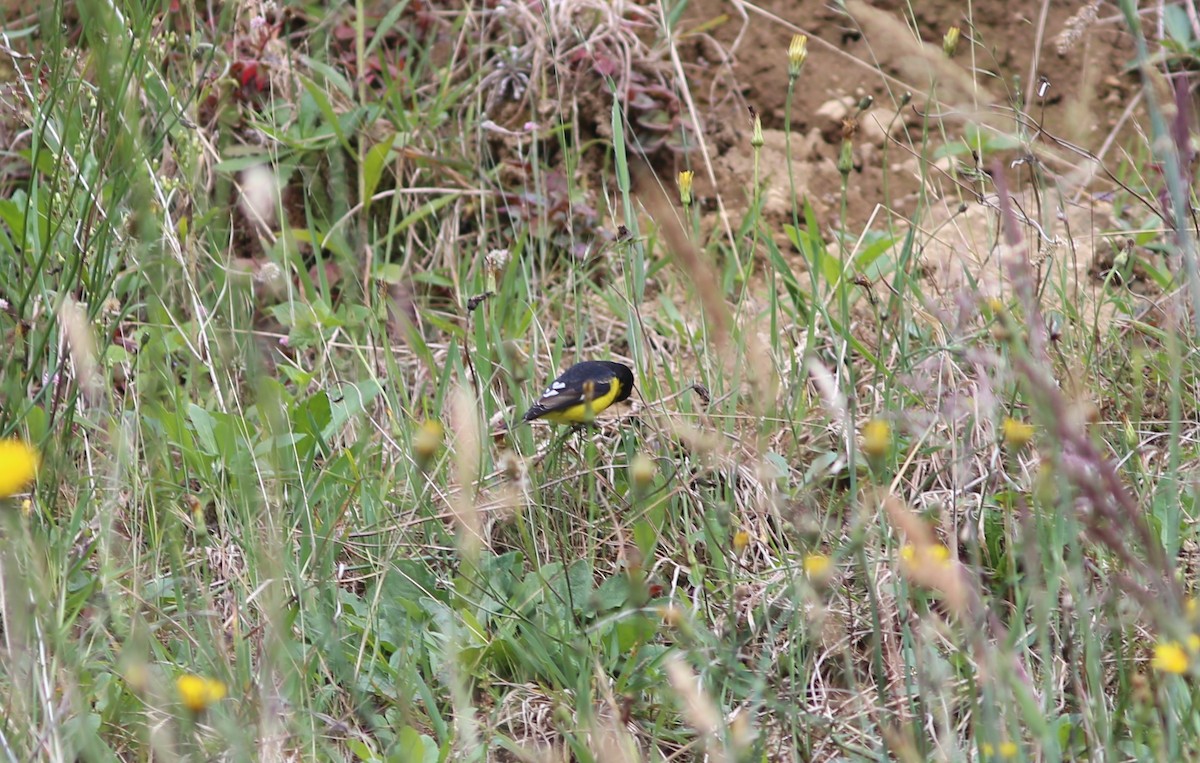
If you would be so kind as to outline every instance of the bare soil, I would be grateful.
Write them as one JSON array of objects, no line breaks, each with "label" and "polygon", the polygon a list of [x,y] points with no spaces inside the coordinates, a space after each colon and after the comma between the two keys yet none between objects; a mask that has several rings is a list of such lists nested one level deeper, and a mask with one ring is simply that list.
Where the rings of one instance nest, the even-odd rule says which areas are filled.
[{"label": "bare soil", "polygon": [[[995,237],[998,212],[989,172],[1003,167],[1008,187],[1025,215],[1032,259],[1071,268],[1077,283],[1096,282],[1095,252],[1110,259],[1113,248],[1102,233],[1111,228],[1110,183],[1087,152],[1115,168],[1115,139],[1136,129],[1137,112],[1126,109],[1139,85],[1127,68],[1133,56],[1133,44],[1114,8],[1104,5],[1091,23],[1079,23],[1082,2],[977,3],[970,19],[962,2],[850,2],[850,16],[818,0],[763,0],[752,5],[726,0],[694,0],[680,25],[681,49],[702,112],[711,173],[702,156],[679,157],[679,170],[688,162],[696,171],[696,190],[714,228],[721,225],[717,195],[727,216],[736,221],[754,181],[750,107],[761,114],[765,141],[759,162],[766,217],[774,230],[791,221],[793,197],[810,202],[827,232],[841,227],[842,179],[837,167],[844,121],[867,95],[874,104],[860,115],[853,139],[853,169],[847,180],[845,230],[854,234],[913,224],[929,238],[922,262],[936,292],[948,297],[969,275],[986,294],[1003,290]],[[809,57],[794,92],[790,139],[785,130],[788,86],[787,47],[795,32],[809,35]],[[971,156],[967,139],[976,129],[1009,146],[988,152],[981,165]],[[1039,184],[1056,186],[1063,208],[1034,192],[1032,164],[1018,161],[1029,154],[1038,156]],[[956,24],[963,33],[954,59],[942,53],[943,34]],[[947,158],[945,146],[959,148]]]}]

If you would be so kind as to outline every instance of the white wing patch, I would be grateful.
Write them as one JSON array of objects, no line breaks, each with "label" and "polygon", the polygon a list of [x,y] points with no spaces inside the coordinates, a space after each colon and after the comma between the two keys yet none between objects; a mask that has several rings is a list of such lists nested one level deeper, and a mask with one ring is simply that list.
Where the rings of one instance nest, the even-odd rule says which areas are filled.
[{"label": "white wing patch", "polygon": [[560,390],[564,389],[567,385],[560,381],[556,381],[542,393],[542,398],[548,398],[557,396]]}]

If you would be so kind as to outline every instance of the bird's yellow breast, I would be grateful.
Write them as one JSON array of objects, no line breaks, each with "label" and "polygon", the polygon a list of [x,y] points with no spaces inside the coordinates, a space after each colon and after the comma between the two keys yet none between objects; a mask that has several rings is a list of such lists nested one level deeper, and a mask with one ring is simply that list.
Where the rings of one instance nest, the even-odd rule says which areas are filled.
[{"label": "bird's yellow breast", "polygon": [[548,412],[539,418],[555,424],[566,424],[587,423],[591,421],[595,415],[609,407],[621,391],[621,385],[618,379],[613,379],[607,392],[601,396],[567,408]]}]

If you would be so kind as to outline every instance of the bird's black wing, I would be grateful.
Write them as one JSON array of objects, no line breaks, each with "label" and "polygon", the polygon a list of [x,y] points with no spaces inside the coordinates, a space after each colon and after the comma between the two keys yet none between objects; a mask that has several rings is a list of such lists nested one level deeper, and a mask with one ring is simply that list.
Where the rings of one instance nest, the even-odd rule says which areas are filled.
[{"label": "bird's black wing", "polygon": [[530,421],[556,411],[562,411],[583,403],[590,399],[594,400],[604,397],[609,391],[613,382],[611,378],[600,379],[584,375],[576,376],[568,372],[550,384],[524,416],[524,421]]}]

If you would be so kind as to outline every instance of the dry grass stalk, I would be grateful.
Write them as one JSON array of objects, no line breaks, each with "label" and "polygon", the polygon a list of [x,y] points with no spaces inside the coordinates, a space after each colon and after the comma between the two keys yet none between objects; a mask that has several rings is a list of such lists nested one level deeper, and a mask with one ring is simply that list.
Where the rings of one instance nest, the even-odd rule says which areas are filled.
[{"label": "dry grass stalk", "polygon": [[713,330],[715,344],[727,368],[731,367],[733,359],[730,355],[732,319],[714,268],[706,259],[698,247],[691,241],[679,220],[676,213],[649,173],[639,173],[637,187],[657,189],[640,195],[639,201],[659,227],[668,248],[679,264],[683,272],[692,280]]},{"label": "dry grass stalk", "polygon": [[484,540],[482,529],[483,525],[476,498],[476,478],[479,469],[480,433],[473,396],[466,387],[460,387],[454,392],[451,404],[451,425],[454,436],[453,445],[455,461],[455,481],[457,485],[450,498],[450,505],[458,532],[459,551],[467,561],[477,559]]},{"label": "dry grass stalk", "polygon": [[704,743],[708,759],[718,763],[724,763],[730,759],[720,739],[720,734],[722,726],[721,715],[715,703],[699,686],[698,678],[689,666],[677,655],[672,655],[666,662],[665,667],[671,686],[683,704],[684,714],[689,724],[697,731]]},{"label": "dry grass stalk", "polygon": [[66,296],[59,310],[59,319],[63,335],[66,340],[78,385],[89,405],[97,405],[102,399],[104,390],[98,363],[95,340],[87,317],[77,302]]}]

